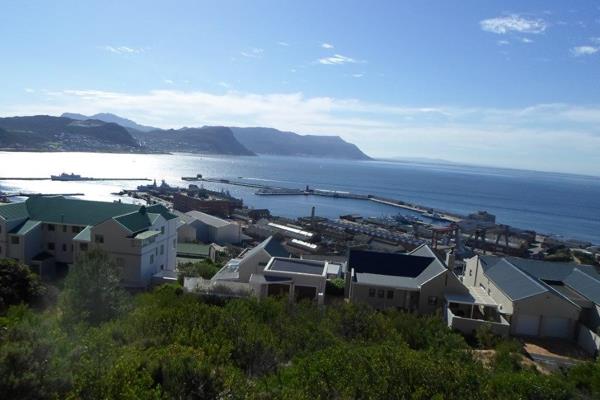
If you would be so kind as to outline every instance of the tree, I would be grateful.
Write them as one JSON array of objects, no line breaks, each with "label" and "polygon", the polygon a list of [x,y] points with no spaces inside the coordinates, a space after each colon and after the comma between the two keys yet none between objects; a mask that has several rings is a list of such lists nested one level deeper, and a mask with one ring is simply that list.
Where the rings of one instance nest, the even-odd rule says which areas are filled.
[{"label": "tree", "polygon": [[82,258],[77,261],[70,270],[65,282],[65,286],[60,298],[60,306],[64,323],[71,324],[82,322],[97,325],[118,315],[125,307],[127,303],[127,294],[120,286],[120,269],[103,250],[94,249],[90,251]]},{"label": "tree", "polygon": [[178,266],[179,274],[179,279],[180,283],[183,283],[183,277],[201,277],[205,279],[210,279],[220,270],[220,266],[207,259],[205,260],[193,263],[192,262],[183,264]]},{"label": "tree", "polygon": [[45,288],[37,275],[32,272],[27,266],[14,260],[8,259],[0,259],[0,314],[4,314],[10,305],[16,305],[22,303],[30,304],[34,303],[42,297],[45,292]]}]

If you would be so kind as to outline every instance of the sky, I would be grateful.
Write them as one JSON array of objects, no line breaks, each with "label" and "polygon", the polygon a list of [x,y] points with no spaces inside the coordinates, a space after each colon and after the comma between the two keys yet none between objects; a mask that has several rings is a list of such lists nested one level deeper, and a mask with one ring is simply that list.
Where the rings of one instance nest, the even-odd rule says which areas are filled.
[{"label": "sky", "polygon": [[337,135],[355,144],[372,157],[442,159],[462,163],[600,175],[600,2],[594,1],[484,1],[477,0],[401,1],[312,0],[128,1],[55,1],[1,0],[0,5],[0,116],[111,112],[143,124],[165,128],[208,125],[265,126],[307,134]]}]

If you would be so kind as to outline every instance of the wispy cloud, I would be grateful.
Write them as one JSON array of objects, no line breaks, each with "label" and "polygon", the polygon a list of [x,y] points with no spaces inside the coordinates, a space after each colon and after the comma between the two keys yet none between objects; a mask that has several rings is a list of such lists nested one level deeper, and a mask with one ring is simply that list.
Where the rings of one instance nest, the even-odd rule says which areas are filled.
[{"label": "wispy cloud", "polygon": [[521,41],[522,42],[527,44],[532,43],[533,43],[533,40],[526,37],[524,37],[520,39]]},{"label": "wispy cloud", "polygon": [[358,63],[359,61],[350,57],[344,56],[339,54],[335,54],[335,55],[328,57],[321,58],[317,60],[318,63],[326,65],[339,65],[351,63]]},{"label": "wispy cloud", "polygon": [[497,43],[499,46],[503,46],[508,45],[511,43],[507,40],[498,40]]},{"label": "wispy cloud", "polygon": [[357,78],[361,78],[365,75],[362,73],[356,73],[351,75],[353,76],[351,77]]},{"label": "wispy cloud", "polygon": [[323,48],[328,49],[332,49],[335,47],[332,44],[328,43],[322,43],[321,46]]},{"label": "wispy cloud", "polygon": [[277,44],[281,46],[288,47],[289,45],[289,43],[281,41],[277,42]]},{"label": "wispy cloud", "polygon": [[136,48],[125,46],[113,46],[107,45],[102,47],[104,50],[112,53],[119,54],[135,54],[144,52],[144,48]]},{"label": "wispy cloud", "polygon": [[577,57],[589,55],[592,55],[598,52],[600,49],[599,47],[590,46],[588,45],[583,45],[585,46],[581,46],[573,47],[570,51],[573,56]]},{"label": "wispy cloud", "polygon": [[166,84],[167,84],[171,85],[174,84],[174,81],[170,79],[165,79],[162,81]]},{"label": "wispy cloud", "polygon": [[482,30],[497,34],[506,34],[512,32],[521,33],[538,34],[542,33],[546,30],[548,25],[543,19],[527,18],[521,16],[517,14],[512,14],[510,15],[487,19],[480,21],[480,26]]},{"label": "wispy cloud", "polygon": [[31,88],[24,88],[24,91],[27,93],[35,93],[35,90]]},{"label": "wispy cloud", "polygon": [[264,49],[260,48],[251,48],[248,50],[240,52],[241,55],[248,58],[261,58],[264,52]]}]

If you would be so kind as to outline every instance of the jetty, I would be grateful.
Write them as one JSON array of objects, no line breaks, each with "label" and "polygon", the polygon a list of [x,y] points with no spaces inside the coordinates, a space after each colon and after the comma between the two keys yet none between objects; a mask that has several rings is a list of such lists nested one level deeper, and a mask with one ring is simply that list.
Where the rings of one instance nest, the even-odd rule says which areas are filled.
[{"label": "jetty", "polygon": [[66,181],[70,182],[75,181],[152,181],[148,178],[108,178],[100,177],[102,178],[88,177],[79,177],[67,179],[63,179],[59,177],[0,177],[0,181],[40,181],[44,180],[61,181]]},{"label": "jetty", "polygon": [[461,215],[420,205],[402,201],[397,199],[391,199],[369,194],[360,194],[344,191],[311,188],[307,185],[304,189],[278,187],[254,183],[250,183],[222,178],[204,178],[198,175],[197,181],[207,182],[254,188],[258,189],[255,194],[261,196],[291,196],[295,195],[308,196],[318,196],[345,199],[361,200],[373,202],[407,210],[417,213],[424,217],[429,219],[455,223],[463,220],[467,217]]}]

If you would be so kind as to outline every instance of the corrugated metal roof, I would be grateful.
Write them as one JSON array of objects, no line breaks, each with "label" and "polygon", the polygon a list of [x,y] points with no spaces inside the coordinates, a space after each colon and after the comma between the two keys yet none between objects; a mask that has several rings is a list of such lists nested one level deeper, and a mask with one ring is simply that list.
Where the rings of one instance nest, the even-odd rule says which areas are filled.
[{"label": "corrugated metal roof", "polygon": [[510,299],[514,301],[537,295],[548,291],[547,287],[528,275],[513,264],[503,258],[485,271],[486,276],[496,284]]},{"label": "corrugated metal roof", "polygon": [[224,220],[215,216],[198,211],[193,210],[188,212],[185,215],[190,218],[186,218],[186,222],[189,223],[195,220],[201,221],[204,224],[216,227],[225,227],[231,224],[234,224],[234,222]]},{"label": "corrugated metal roof", "polygon": [[322,261],[317,261],[302,259],[281,258],[276,257],[272,261],[268,268],[268,270],[272,271],[287,272],[308,274],[317,275],[322,275],[324,271],[326,263]]},{"label": "corrugated metal roof", "polygon": [[108,202],[93,201],[76,199],[68,199],[61,196],[54,197],[31,197],[25,201],[29,217],[32,219],[50,223],[82,225],[95,225],[112,217],[140,210],[140,206],[131,204]]},{"label": "corrugated metal roof", "polygon": [[20,202],[18,203],[14,203],[0,204],[0,217],[6,220],[13,220],[26,218],[29,216],[25,202]]},{"label": "corrugated metal roof", "polygon": [[575,268],[571,274],[565,279],[564,283],[579,293],[595,303],[600,305],[600,280],[597,279],[584,272],[578,268]]},{"label": "corrugated metal roof", "polygon": [[273,236],[269,237],[255,247],[245,253],[242,257],[250,257],[262,250],[266,251],[271,257],[289,257],[289,253],[285,249]]},{"label": "corrugated metal roof", "polygon": [[26,221],[20,224],[14,228],[10,231],[11,234],[20,235],[24,235],[26,234],[34,228],[40,225],[41,223],[40,221],[30,220],[26,220]]},{"label": "corrugated metal roof", "polygon": [[114,219],[131,232],[133,233],[142,231],[149,228],[155,222],[159,215],[160,214],[156,214],[145,212],[141,212],[141,210],[130,213],[114,217]]}]

